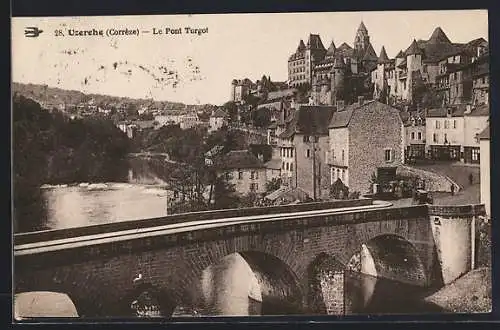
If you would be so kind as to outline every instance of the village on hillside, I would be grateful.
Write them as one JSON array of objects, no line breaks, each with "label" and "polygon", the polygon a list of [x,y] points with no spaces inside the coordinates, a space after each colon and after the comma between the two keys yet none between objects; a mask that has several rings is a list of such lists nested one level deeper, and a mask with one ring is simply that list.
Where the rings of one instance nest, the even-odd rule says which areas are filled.
[{"label": "village on hillside", "polygon": [[[58,109],[72,118],[96,116],[110,119],[132,140],[136,135],[174,125],[182,129],[203,128],[209,133],[231,130],[246,135],[247,143],[230,150],[217,146],[205,153],[205,164],[224,164],[214,170],[227,178],[240,195],[256,194],[255,203],[268,205],[351,198],[363,196],[406,200],[416,202],[434,201],[479,202],[479,196],[489,209],[489,187],[487,183],[489,152],[487,147],[489,118],[489,59],[488,42],[481,37],[464,44],[452,42],[441,28],[437,26],[428,40],[415,40],[391,59],[383,46],[377,55],[372,45],[367,27],[361,21],[352,46],[345,42],[337,46],[332,40],[326,49],[319,35],[310,34],[305,43],[302,39],[287,60],[288,81],[274,81],[264,74],[261,79],[254,82],[247,78],[230,81],[230,99],[223,106],[207,105],[190,106],[174,103],[88,95],[76,92],[76,96],[45,86],[14,84],[14,91],[36,100],[46,109]],[[423,195],[416,196],[417,191],[426,191]]]}]

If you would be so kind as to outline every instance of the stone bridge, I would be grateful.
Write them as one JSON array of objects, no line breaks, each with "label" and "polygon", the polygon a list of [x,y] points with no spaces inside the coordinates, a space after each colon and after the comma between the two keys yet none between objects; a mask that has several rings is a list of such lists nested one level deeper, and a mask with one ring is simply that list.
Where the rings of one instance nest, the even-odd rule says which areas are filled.
[{"label": "stone bridge", "polygon": [[[344,297],[344,273],[349,270],[420,286],[440,285],[452,281],[473,268],[475,234],[474,221],[477,216],[484,214],[484,206],[447,207],[426,205],[398,208],[391,207],[390,203],[367,200],[346,201],[193,213],[158,218],[60,230],[38,232],[15,235],[14,265],[15,293],[35,291],[48,291],[66,293],[74,303],[80,316],[131,316],[131,302],[146,289],[154,293],[163,315],[171,315],[176,306],[211,305],[210,282],[206,280],[206,274],[228,256],[237,253],[245,260],[257,280],[252,285],[259,292],[253,294],[254,299],[263,303],[259,314],[266,314],[264,306],[267,301],[279,301],[302,311],[312,311],[319,300],[324,312],[331,314],[349,313]],[[331,274],[317,281],[319,272]]]}]

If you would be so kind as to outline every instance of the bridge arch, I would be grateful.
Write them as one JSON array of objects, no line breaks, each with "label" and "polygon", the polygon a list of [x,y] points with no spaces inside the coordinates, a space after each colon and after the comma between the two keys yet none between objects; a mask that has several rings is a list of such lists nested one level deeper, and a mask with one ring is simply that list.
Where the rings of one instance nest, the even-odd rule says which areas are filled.
[{"label": "bridge arch", "polygon": [[197,298],[197,302],[205,314],[214,315],[277,315],[296,314],[300,313],[303,301],[303,295],[296,275],[289,265],[278,257],[270,253],[256,250],[245,250],[228,254],[214,261],[202,270],[193,286],[199,292],[194,294]]},{"label": "bridge arch", "polygon": [[427,284],[427,278],[426,269],[415,246],[404,237],[394,234],[382,234],[376,236],[361,244],[348,260],[347,267],[349,271],[356,272],[360,272],[369,275],[402,282],[415,285],[424,286]]}]

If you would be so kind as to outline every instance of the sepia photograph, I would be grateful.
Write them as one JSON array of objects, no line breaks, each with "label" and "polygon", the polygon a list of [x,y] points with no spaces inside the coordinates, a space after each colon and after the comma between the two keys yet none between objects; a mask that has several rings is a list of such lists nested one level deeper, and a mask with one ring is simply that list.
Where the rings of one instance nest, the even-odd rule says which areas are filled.
[{"label": "sepia photograph", "polygon": [[411,315],[492,313],[491,253],[489,40],[487,10],[437,10],[433,11],[396,11],[35,17],[12,17],[11,24],[12,92],[12,136],[13,322],[58,318],[81,320],[111,319],[173,321],[226,316]]}]

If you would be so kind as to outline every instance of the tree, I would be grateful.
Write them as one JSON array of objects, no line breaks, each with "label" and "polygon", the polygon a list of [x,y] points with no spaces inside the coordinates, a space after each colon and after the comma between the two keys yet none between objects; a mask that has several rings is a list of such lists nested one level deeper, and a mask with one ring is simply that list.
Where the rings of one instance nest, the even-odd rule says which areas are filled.
[{"label": "tree", "polygon": [[269,193],[270,193],[277,190],[281,187],[282,183],[282,179],[280,178],[273,178],[272,180],[267,182],[266,185],[266,192]]},{"label": "tree", "polygon": [[237,122],[238,118],[238,107],[235,102],[231,101],[228,101],[222,106],[224,110],[228,113],[230,122]]},{"label": "tree", "polygon": [[270,125],[271,121],[271,111],[267,108],[264,107],[256,110],[252,112],[254,126],[259,127],[266,127]]},{"label": "tree", "polygon": [[330,187],[330,195],[332,198],[339,199],[345,199],[347,198],[349,194],[349,190],[347,186],[343,183],[341,179],[339,177]]}]

